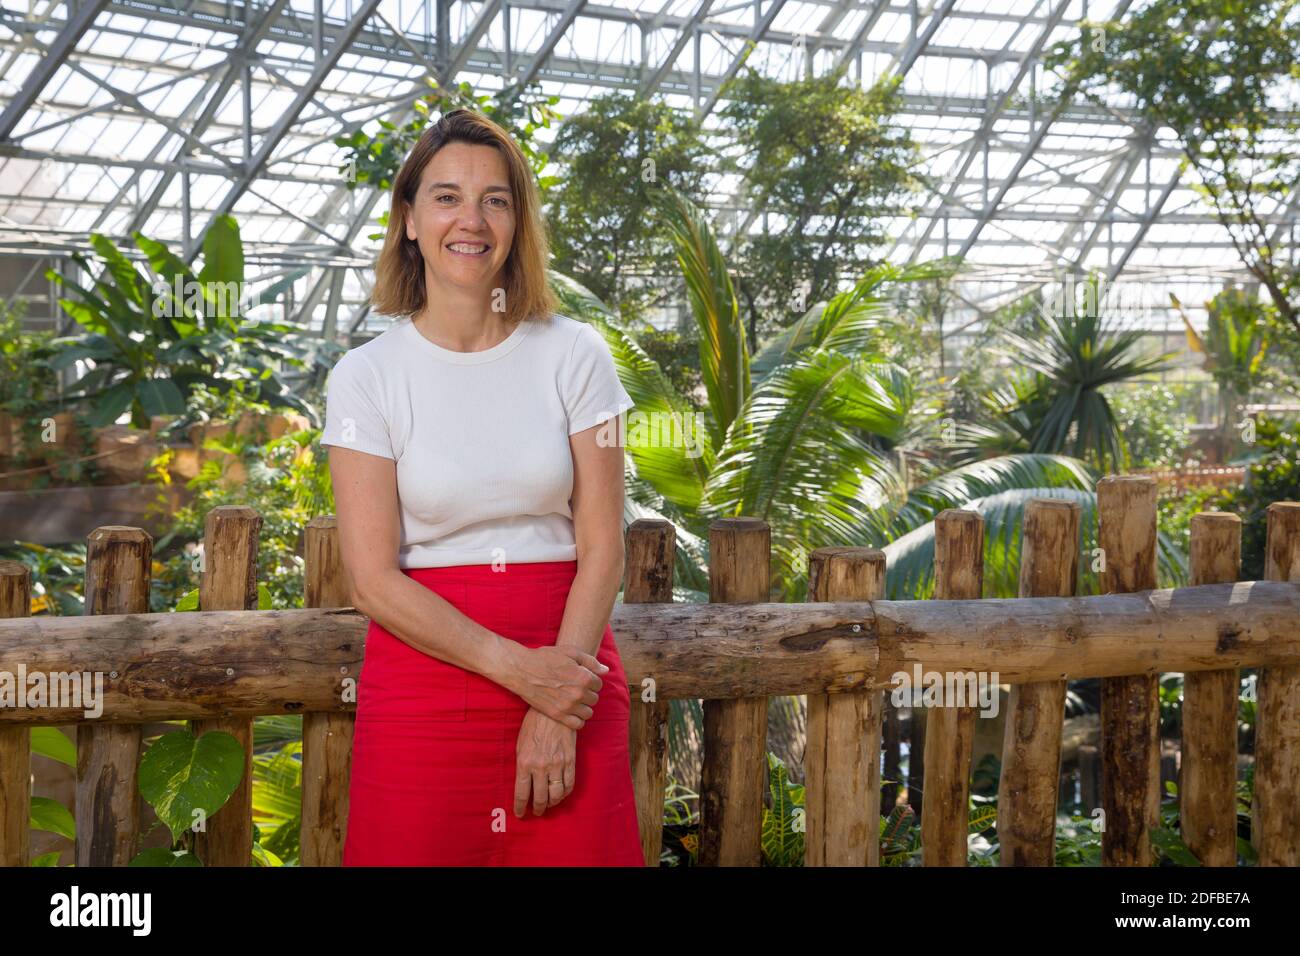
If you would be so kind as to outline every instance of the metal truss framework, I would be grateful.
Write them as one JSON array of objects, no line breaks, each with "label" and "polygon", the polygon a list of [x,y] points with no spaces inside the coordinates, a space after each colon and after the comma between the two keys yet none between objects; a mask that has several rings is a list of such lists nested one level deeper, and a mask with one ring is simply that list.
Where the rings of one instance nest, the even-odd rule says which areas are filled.
[{"label": "metal truss framework", "polygon": [[[926,171],[944,185],[927,198],[920,217],[895,223],[889,259],[905,263],[958,252],[972,264],[958,296],[974,318],[1066,270],[1100,269],[1110,278],[1194,277],[1217,282],[1240,273],[1227,233],[1178,173],[1178,152],[1121,104],[1098,105],[1046,98],[1042,54],[1051,43],[1077,33],[1080,19],[1122,16],[1133,0],[797,0],[643,0],[643,8],[574,0],[114,0],[3,0],[0,37],[0,255],[60,257],[86,247],[89,232],[103,232],[128,248],[134,230],[168,242],[187,260],[194,260],[215,217],[231,212],[239,220],[249,262],[261,277],[296,275],[302,280],[292,314],[299,323],[331,335],[353,330],[365,320],[366,275],[377,246],[362,236],[382,197],[375,188],[347,189],[333,139],[383,119],[405,123],[428,78],[518,92],[534,81],[561,97],[562,113],[611,88],[663,96],[713,128],[725,84],[744,66],[787,78],[844,68],[860,84],[892,72],[903,76],[904,119],[926,155]],[[722,194],[714,204],[734,230],[749,230],[759,213]],[[1268,217],[1275,243],[1296,227],[1298,194]]]}]

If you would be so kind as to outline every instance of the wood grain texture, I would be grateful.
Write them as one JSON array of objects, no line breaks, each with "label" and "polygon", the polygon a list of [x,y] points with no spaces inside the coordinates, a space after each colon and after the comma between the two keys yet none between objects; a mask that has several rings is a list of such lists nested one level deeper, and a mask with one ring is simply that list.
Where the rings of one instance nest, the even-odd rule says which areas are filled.
[{"label": "wood grain texture", "polygon": [[[758,866],[761,862],[761,822],[767,774],[766,745],[768,706],[767,695],[751,689],[747,695],[702,701],[704,755],[701,778],[701,836],[697,862],[703,866]],[[765,521],[744,517],[715,521],[710,528],[710,603],[731,605],[767,601],[770,596],[770,530]],[[732,662],[741,682],[751,670],[742,654]]]},{"label": "wood grain texture", "polygon": [[[347,827],[352,749],[355,726],[355,712],[324,711],[303,713],[302,788],[302,811],[300,829],[300,865],[305,866],[341,866]],[[305,607],[336,607],[347,604],[350,598],[341,559],[336,520],[333,515],[312,518],[306,527],[304,540],[305,582]],[[349,686],[354,687],[359,673],[342,664],[338,670],[336,692],[341,702]]]},{"label": "wood grain texture", "polygon": [[[636,604],[616,606],[610,618],[631,688],[652,677],[659,697],[708,699],[888,688],[888,676],[899,670],[962,670],[989,665],[1007,683],[1178,671],[1300,665],[1300,583],[1242,582],[1117,595],[984,601],[893,601],[738,605]],[[339,667],[359,668],[368,620],[353,607],[245,612],[204,611],[162,615],[135,614],[98,618],[40,617],[0,621],[0,669],[13,671],[24,661],[30,669],[120,671],[117,678],[105,679],[102,723],[356,709],[338,699]],[[47,713],[0,709],[0,723],[79,722],[81,710],[53,708]]]},{"label": "wood grain texture", "polygon": [[[1236,866],[1236,826],[1237,715],[1240,683],[1236,669],[1190,672],[1184,675],[1181,754],[1178,791],[1180,815],[1180,831],[1185,844],[1204,866]],[[1193,585],[1234,582],[1238,579],[1241,557],[1241,522],[1238,516],[1218,511],[1194,515],[1190,524],[1190,580]]]},{"label": "wood grain texture", "polygon": [[[262,517],[248,506],[216,506],[205,516],[204,565],[200,590],[201,610],[253,611],[257,606],[257,551]],[[194,832],[195,853],[206,866],[247,866],[251,863],[252,843],[252,764],[253,728],[251,718],[230,716],[191,721],[191,731],[197,737],[209,732],[223,732],[232,735],[244,750],[245,757],[243,778],[225,804],[206,821],[205,829]],[[244,668],[242,662],[228,669],[237,673]]]},{"label": "wood grain texture", "polygon": [[[1254,802],[1252,817],[1252,841],[1258,853],[1260,866],[1300,866],[1300,665],[1266,667],[1259,673],[1257,689],[1256,758]],[[1267,535],[1265,551],[1265,579],[1272,581],[1300,582],[1300,502],[1272,503],[1267,510]]]},{"label": "wood grain texture", "polygon": [[[921,819],[923,866],[965,867],[967,859],[971,762],[977,709],[945,700],[945,705],[927,710],[924,751],[926,799]],[[983,519],[977,512],[947,508],[935,518],[935,601],[978,600],[983,588]]]},{"label": "wood grain texture", "polygon": [[[805,836],[805,866],[879,866],[880,770],[883,691],[869,689],[837,694],[807,694],[807,741],[804,760],[806,829]],[[873,548],[817,548],[809,558],[808,599],[818,602],[879,599],[885,592],[885,554]]]},{"label": "wood grain texture", "polygon": [[[1150,833],[1159,823],[1159,709],[1157,672],[1139,673],[1134,670],[1133,675],[1103,679],[1101,689],[1104,827],[1102,833],[1102,864],[1109,866],[1148,866],[1152,860]],[[1097,487],[1098,541],[1104,560],[1102,591],[1112,596],[1156,587],[1156,520],[1157,483],[1151,478],[1113,475],[1100,480]]]},{"label": "wood grain texture", "polygon": [[[20,724],[0,724],[0,867],[26,866],[28,862],[31,777],[30,728]],[[0,559],[0,618],[25,618],[29,616],[31,603],[31,578],[29,569],[23,563]]]},{"label": "wood grain texture", "polygon": [[[137,852],[137,831],[140,808],[137,774],[141,748],[141,731],[138,724],[108,724],[97,720],[80,722],[77,727],[77,779],[74,817],[77,822],[74,855],[76,867],[127,865]],[[97,529],[88,537],[85,576],[85,614],[93,616],[148,612],[149,606],[153,541],[147,532],[136,528],[110,526]],[[97,667],[76,666],[65,670],[103,674],[105,685],[124,663],[108,657]],[[82,721],[85,712],[74,711]]]},{"label": "wood grain texture", "polygon": [[[669,719],[669,700],[658,695],[656,685],[651,682],[632,683],[630,689],[629,752],[643,853],[646,866],[658,867],[662,850]],[[625,543],[626,561],[623,604],[670,604],[672,599],[676,531],[673,523],[664,520],[638,519],[629,526]]]},{"label": "wood grain texture", "polygon": [[[1008,700],[999,786],[997,826],[1001,866],[1053,866],[1055,858],[1055,837],[1066,685],[1065,680],[1012,685]],[[1023,523],[1019,588],[1019,597],[1070,597],[1076,593],[1080,549],[1081,505],[1060,499],[1031,499],[1027,504]]]}]

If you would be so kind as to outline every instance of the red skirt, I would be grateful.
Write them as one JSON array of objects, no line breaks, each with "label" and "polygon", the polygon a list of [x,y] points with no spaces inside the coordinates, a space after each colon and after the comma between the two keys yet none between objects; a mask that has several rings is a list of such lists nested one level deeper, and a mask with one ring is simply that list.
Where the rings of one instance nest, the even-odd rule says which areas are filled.
[{"label": "red skirt", "polygon": [[[593,715],[577,734],[574,791],[539,817],[528,806],[522,819],[513,812],[518,731],[529,705],[520,697],[486,678],[416,650],[371,620],[360,678],[350,781],[350,802],[343,862],[344,866],[644,866],[628,750],[629,689],[611,629],[607,624],[596,658],[609,667]],[[529,647],[555,644],[578,562],[574,561],[513,564],[498,572],[490,564],[402,570],[489,630]]]}]

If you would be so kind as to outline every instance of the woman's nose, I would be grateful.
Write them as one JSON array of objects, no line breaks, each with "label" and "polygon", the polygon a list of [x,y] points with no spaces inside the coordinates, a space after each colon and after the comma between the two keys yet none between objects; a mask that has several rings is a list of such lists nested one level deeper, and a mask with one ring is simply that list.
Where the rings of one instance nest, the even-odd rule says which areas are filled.
[{"label": "woman's nose", "polygon": [[472,226],[477,228],[486,225],[486,219],[481,208],[476,205],[466,207],[461,219],[461,223],[466,226]]}]

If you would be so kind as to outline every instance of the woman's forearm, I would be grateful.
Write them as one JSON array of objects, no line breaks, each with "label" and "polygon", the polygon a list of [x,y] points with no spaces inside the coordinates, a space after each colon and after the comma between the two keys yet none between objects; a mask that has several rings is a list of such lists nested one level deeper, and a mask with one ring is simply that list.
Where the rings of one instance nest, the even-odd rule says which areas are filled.
[{"label": "woman's forearm", "polygon": [[357,609],[407,644],[428,655],[501,683],[501,677],[510,670],[511,644],[519,645],[502,637],[464,614],[438,594],[398,570],[389,570],[368,582],[363,593],[359,588],[353,599]]},{"label": "woman's forearm", "polygon": [[624,551],[620,548],[598,550],[579,555],[577,571],[570,588],[556,645],[573,647],[596,656],[623,578]]}]

